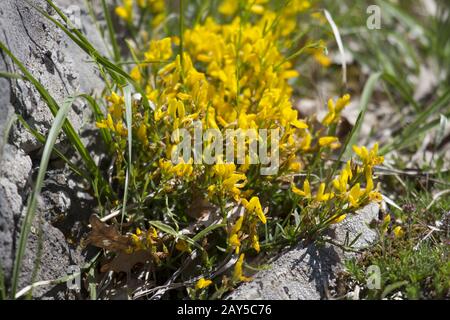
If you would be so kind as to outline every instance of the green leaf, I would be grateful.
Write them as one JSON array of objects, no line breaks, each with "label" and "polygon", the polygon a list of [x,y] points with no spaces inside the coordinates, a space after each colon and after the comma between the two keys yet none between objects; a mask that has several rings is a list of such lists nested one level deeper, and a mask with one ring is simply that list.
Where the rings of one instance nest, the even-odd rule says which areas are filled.
[{"label": "green leaf", "polygon": [[[58,148],[54,147],[54,151],[58,157],[66,163],[73,172],[89,181],[89,178],[85,172],[66,157],[63,152],[61,152]],[[29,125],[23,118],[21,115],[17,114],[16,115],[18,119],[21,123],[40,143],[45,144],[47,138],[41,134],[36,130]]]},{"label": "green leaf", "polygon": [[160,221],[148,221],[151,225],[167,234],[172,235],[173,237],[181,239],[194,246],[203,251],[204,249],[195,241],[187,236],[182,234],[183,233],[178,232],[170,226]]},{"label": "green leaf", "polygon": [[118,63],[120,60],[120,52],[115,35],[116,35],[109,10],[105,0],[102,0],[102,5],[103,11],[107,24],[110,41],[113,48],[113,53],[115,62]]},{"label": "green leaf", "polygon": [[210,232],[214,230],[219,228],[226,227],[226,224],[212,224],[201,231],[195,235],[195,236],[191,239],[195,241],[199,241],[203,238]]},{"label": "green leaf", "polygon": [[393,141],[387,144],[380,149],[380,154],[385,154],[390,152],[394,150],[399,150],[404,148],[410,145],[410,143],[429,130],[436,126],[440,124],[440,119],[436,119],[427,122],[427,119],[432,118],[434,114],[439,114],[441,108],[448,108],[450,101],[450,88],[445,93],[425,110],[417,116],[415,120],[407,126],[403,128],[400,134],[393,139]]},{"label": "green leaf", "polygon": [[37,177],[33,190],[28,200],[27,210],[20,229],[20,235],[13,267],[12,283],[11,288],[11,296],[15,298],[19,278],[22,260],[24,255],[29,234],[34,218],[38,200],[43,185],[46,172],[56,140],[66,119],[67,115],[74,100],[74,97],[67,98],[62,107],[58,111],[48,135],[47,141],[45,145],[41,160]]},{"label": "green leaf", "polygon": [[399,281],[397,282],[396,282],[387,286],[386,287],[383,291],[381,295],[381,299],[384,299],[387,295],[396,290],[408,284],[410,282],[406,281]]}]

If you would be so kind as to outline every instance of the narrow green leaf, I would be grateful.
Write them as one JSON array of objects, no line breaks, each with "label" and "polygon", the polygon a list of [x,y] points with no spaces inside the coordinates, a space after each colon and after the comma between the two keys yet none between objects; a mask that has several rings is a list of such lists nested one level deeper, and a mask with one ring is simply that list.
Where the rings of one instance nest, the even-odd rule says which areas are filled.
[{"label": "narrow green leaf", "polygon": [[117,45],[116,35],[112,21],[109,9],[107,5],[105,0],[102,0],[102,5],[103,11],[107,24],[110,41],[113,48],[113,53],[114,59],[116,63],[120,61],[120,52],[118,44]]},{"label": "narrow green leaf", "polygon": [[205,250],[198,243],[191,238],[179,232],[178,232],[170,226],[160,221],[148,221],[151,225],[167,234],[172,235],[173,237],[181,239],[194,246],[201,250]]},{"label": "narrow green leaf", "polygon": [[22,261],[25,251],[29,233],[33,222],[37,205],[37,201],[40,195],[48,165],[56,140],[59,134],[74,100],[75,99],[72,97],[67,98],[62,107],[58,111],[48,135],[47,141],[44,148],[36,181],[32,192],[28,200],[27,210],[22,224],[20,230],[20,236],[13,268],[13,272],[11,290],[11,297],[15,297],[16,292],[19,279]]},{"label": "narrow green leaf", "polygon": [[[89,181],[89,178],[87,174],[76,165],[67,158],[59,149],[55,147],[54,151],[58,157],[66,163],[73,172]],[[47,138],[41,134],[36,130],[33,128],[24,120],[22,116],[17,114],[17,117],[20,122],[40,143],[45,144]]]},{"label": "narrow green leaf", "polygon": [[408,284],[409,282],[405,280],[406,281],[399,281],[389,285],[385,288],[381,295],[381,299],[384,299],[387,295],[396,290]]},{"label": "narrow green leaf", "polygon": [[397,150],[405,148],[411,140],[415,139],[428,130],[432,128],[440,123],[439,119],[427,122],[427,118],[428,119],[434,115],[439,113],[441,108],[448,108],[450,101],[450,89],[448,89],[441,97],[431,104],[428,108],[418,115],[414,121],[407,126],[403,128],[400,134],[393,139],[393,141],[387,144],[380,149],[380,154],[385,154],[393,150]]},{"label": "narrow green leaf", "polygon": [[214,230],[219,228],[226,227],[226,224],[212,224],[201,231],[195,235],[195,236],[191,239],[195,241],[199,241],[203,238],[210,232]]}]

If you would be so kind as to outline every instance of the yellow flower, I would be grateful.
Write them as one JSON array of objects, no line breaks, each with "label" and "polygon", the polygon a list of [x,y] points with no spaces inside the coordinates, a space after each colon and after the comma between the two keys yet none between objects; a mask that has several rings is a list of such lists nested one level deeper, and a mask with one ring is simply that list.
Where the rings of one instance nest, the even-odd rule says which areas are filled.
[{"label": "yellow flower", "polygon": [[239,1],[237,0],[224,0],[220,6],[219,7],[219,12],[224,15],[230,16],[234,14],[237,10],[239,6]]},{"label": "yellow flower", "polygon": [[185,163],[183,159],[180,159],[180,162],[175,165],[173,165],[172,161],[168,160],[160,159],[159,162],[159,166],[163,174],[175,175],[181,178],[187,178],[193,175],[193,169],[192,158],[187,162],[189,163]]},{"label": "yellow flower", "polygon": [[382,194],[376,191],[373,191],[369,193],[369,198],[371,201],[380,202],[383,200]]},{"label": "yellow flower", "polygon": [[240,193],[240,189],[244,187],[246,183],[247,179],[245,175],[246,174],[236,174],[234,173],[232,174],[222,182],[222,185],[225,190],[233,195],[239,195]]},{"label": "yellow flower", "polygon": [[307,179],[305,179],[303,186],[303,190],[301,190],[294,185],[291,186],[291,190],[296,194],[305,197],[309,199],[312,197],[309,180]]},{"label": "yellow flower", "polygon": [[351,189],[348,195],[348,199],[350,203],[351,207],[358,208],[360,204],[361,198],[364,194],[363,190],[362,192],[359,183],[356,183]]},{"label": "yellow flower", "polygon": [[243,223],[244,217],[243,215],[239,217],[236,222],[231,232],[231,234],[235,234],[239,231],[240,231],[241,228]]},{"label": "yellow flower", "polygon": [[324,202],[329,200],[334,197],[334,194],[332,193],[325,193],[325,183],[321,183],[318,190],[315,200],[319,202]]},{"label": "yellow flower", "polygon": [[229,242],[232,247],[235,247],[235,252],[237,255],[240,251],[240,249],[241,243],[237,234],[232,234],[229,239]]},{"label": "yellow flower", "polygon": [[345,168],[344,169],[343,168],[339,177],[333,180],[333,184],[334,188],[340,192],[342,194],[347,192],[348,188],[348,182],[353,176],[351,168],[351,164],[350,159],[346,164]]},{"label": "yellow flower", "polygon": [[209,280],[207,280],[203,278],[202,278],[198,280],[195,287],[198,290],[203,289],[211,285],[212,283],[212,281],[208,279]]},{"label": "yellow flower", "polygon": [[258,14],[260,15],[264,13],[264,7],[261,5],[255,4],[251,6],[250,11],[253,13]]},{"label": "yellow flower", "polygon": [[116,125],[115,127],[115,131],[120,135],[123,137],[126,137],[128,133],[128,131],[126,127],[124,125],[123,121],[119,120]]},{"label": "yellow flower", "polygon": [[187,177],[191,175],[192,175],[193,171],[192,159],[189,159],[191,160],[187,163],[184,163],[184,161],[182,161],[174,166],[173,167],[171,171],[176,175],[179,177]]},{"label": "yellow flower", "polygon": [[300,146],[300,150],[307,151],[309,150],[311,146],[312,138],[311,134],[308,132],[307,131],[301,142],[299,148]]},{"label": "yellow flower", "polygon": [[247,211],[248,210],[249,213],[256,213],[256,214],[259,218],[263,224],[266,224],[266,218],[264,214],[258,197],[254,196],[248,202],[246,199],[242,199],[242,203]]},{"label": "yellow flower", "polygon": [[245,254],[241,254],[238,260],[235,265],[234,270],[233,277],[234,281],[250,281],[251,279],[252,278],[245,277],[243,274],[243,266]]},{"label": "yellow flower", "polygon": [[229,177],[235,172],[236,168],[235,164],[233,163],[218,163],[213,166],[213,173],[217,176],[223,178],[227,178]]},{"label": "yellow flower", "polygon": [[287,79],[298,77],[299,75],[298,71],[294,70],[287,70],[285,71],[281,74],[282,78]]},{"label": "yellow flower", "polygon": [[257,235],[254,235],[252,238],[252,246],[255,250],[255,251],[259,253],[260,251],[260,247],[259,240]]},{"label": "yellow flower", "polygon": [[330,66],[332,62],[330,58],[326,55],[324,54],[322,50],[320,50],[313,54],[315,60],[321,65],[326,68]]},{"label": "yellow flower", "polygon": [[330,148],[335,149],[339,147],[340,145],[340,144],[337,137],[330,136],[327,136],[319,138],[319,145],[322,147],[327,147],[329,146]]},{"label": "yellow flower", "polygon": [[115,120],[122,119],[123,113],[124,107],[123,109],[124,103],[124,99],[123,97],[118,95],[114,92],[113,91],[111,95],[106,98],[111,104],[108,109],[109,112]]},{"label": "yellow flower", "polygon": [[355,145],[353,146],[353,150],[363,162],[364,165],[367,166],[371,167],[377,165],[382,164],[384,160],[384,156],[378,156],[378,143],[375,143],[374,147],[369,151],[365,146],[359,147]]},{"label": "yellow flower", "polygon": [[333,224],[336,224],[343,221],[346,217],[348,215],[344,214],[337,214],[333,216],[331,222],[329,223]]},{"label": "yellow flower", "polygon": [[334,123],[338,122],[341,111],[349,104],[350,100],[350,96],[351,95],[347,94],[338,99],[336,103],[336,105],[332,99],[329,99],[328,104],[328,112],[324,119],[322,121],[323,125],[328,126],[329,126]]},{"label": "yellow flower", "polygon": [[160,40],[153,40],[151,41],[149,46],[149,50],[144,54],[147,61],[155,61],[164,60],[162,61],[168,60],[171,58],[173,53],[172,48],[172,42],[170,37],[167,37]]},{"label": "yellow flower", "polygon": [[133,0],[123,0],[123,6],[119,6],[115,8],[115,13],[126,22],[131,23],[133,18]]},{"label": "yellow flower", "polygon": [[108,118],[95,123],[98,128],[106,128],[124,137],[127,136],[128,132],[123,123],[121,119],[115,125],[111,115],[111,114],[108,113],[107,117]]},{"label": "yellow flower", "polygon": [[140,71],[138,66],[137,66],[133,67],[133,68],[130,73],[130,77],[134,80],[138,82],[140,82],[142,79],[142,75]]},{"label": "yellow flower", "polygon": [[401,226],[396,226],[393,230],[393,232],[396,238],[399,238],[403,236],[404,234],[404,232]]},{"label": "yellow flower", "polygon": [[148,145],[149,142],[147,136],[147,127],[143,122],[139,127],[137,134],[138,139],[145,145]]},{"label": "yellow flower", "polygon": [[388,231],[388,230],[391,219],[391,218],[390,214],[386,214],[383,219],[383,222],[381,227],[383,235],[384,234]]},{"label": "yellow flower", "polygon": [[190,250],[188,243],[186,241],[179,239],[176,244],[175,247],[178,251],[185,252],[189,252]]},{"label": "yellow flower", "polygon": [[230,245],[234,247],[235,247],[235,253],[238,254],[240,250],[241,243],[239,238],[238,233],[240,230],[242,226],[244,218],[244,216],[240,216],[233,227],[230,233],[230,236],[228,240]]}]

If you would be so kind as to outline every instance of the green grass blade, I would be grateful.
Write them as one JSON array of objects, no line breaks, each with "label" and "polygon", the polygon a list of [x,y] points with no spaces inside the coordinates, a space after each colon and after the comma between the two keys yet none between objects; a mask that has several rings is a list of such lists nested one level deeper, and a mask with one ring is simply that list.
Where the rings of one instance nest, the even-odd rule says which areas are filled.
[{"label": "green grass blade", "polygon": [[117,64],[120,60],[120,52],[115,35],[116,35],[109,10],[105,0],[102,0],[102,5],[103,11],[107,24],[108,32],[113,51],[114,60]]},{"label": "green grass blade", "polygon": [[413,97],[413,89],[405,82],[407,81],[401,81],[398,77],[388,73],[384,73],[383,76],[383,80],[385,81],[397,89],[403,98],[404,99],[413,106],[414,110],[418,113],[420,112],[420,107]]},{"label": "green grass blade", "polygon": [[381,299],[383,299],[392,292],[408,284],[409,284],[409,282],[405,280],[406,281],[399,281],[389,285],[384,289],[381,295]]},{"label": "green grass blade", "polygon": [[46,142],[41,160],[37,178],[32,192],[28,200],[27,210],[21,227],[19,240],[16,255],[14,262],[13,271],[11,290],[11,297],[15,297],[19,278],[22,261],[24,255],[29,233],[34,219],[38,199],[43,185],[46,172],[56,140],[63,126],[74,99],[73,97],[69,97],[58,111],[48,135],[47,142]]},{"label": "green grass blade", "polygon": [[191,238],[179,232],[178,232],[170,226],[160,221],[149,221],[150,224],[154,227],[162,231],[167,234],[172,235],[173,237],[181,239],[194,246],[203,251],[204,249],[195,241]]},{"label": "green grass blade", "polygon": [[17,79],[23,79],[23,78],[20,74],[12,73],[8,72],[0,71],[0,78],[4,78]]},{"label": "green grass blade", "polygon": [[412,123],[405,127],[399,135],[395,137],[391,143],[387,144],[380,149],[380,154],[385,154],[392,151],[404,148],[412,139],[416,139],[419,135],[425,132],[424,127],[428,130],[439,124],[439,119],[437,119],[427,123],[427,119],[428,119],[434,115],[439,114],[441,108],[448,108],[450,103],[450,88],[445,93],[425,110],[417,116],[417,117]]},{"label": "green grass blade", "polygon": [[212,224],[196,234],[192,239],[192,240],[197,241],[201,240],[204,237],[210,232],[214,230],[219,228],[226,227],[226,224]]},{"label": "green grass blade", "polygon": [[[67,158],[59,149],[55,147],[54,150],[55,154],[66,163],[73,172],[82,177],[88,180],[89,180],[89,178],[87,174],[76,165]],[[40,143],[45,144],[46,140],[47,140],[46,137],[41,134],[27,123],[22,116],[17,114],[17,117],[20,122]]]}]

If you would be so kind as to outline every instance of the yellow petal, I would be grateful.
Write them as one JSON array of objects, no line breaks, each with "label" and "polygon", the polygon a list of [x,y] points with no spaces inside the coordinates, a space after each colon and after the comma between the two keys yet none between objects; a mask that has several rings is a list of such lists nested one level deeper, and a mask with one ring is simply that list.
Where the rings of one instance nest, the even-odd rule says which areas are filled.
[{"label": "yellow petal", "polygon": [[197,288],[195,289],[202,289],[207,287],[212,284],[212,281],[208,279],[209,280],[207,280],[203,278],[202,278],[198,280],[195,287]]}]

